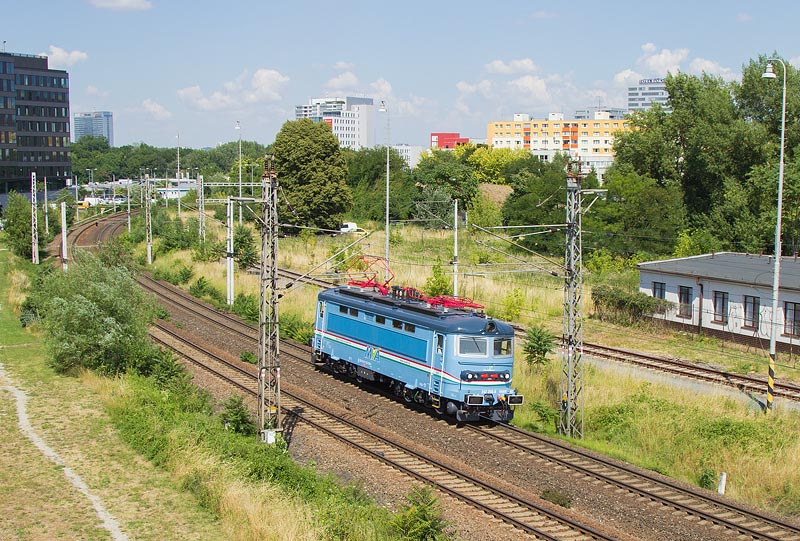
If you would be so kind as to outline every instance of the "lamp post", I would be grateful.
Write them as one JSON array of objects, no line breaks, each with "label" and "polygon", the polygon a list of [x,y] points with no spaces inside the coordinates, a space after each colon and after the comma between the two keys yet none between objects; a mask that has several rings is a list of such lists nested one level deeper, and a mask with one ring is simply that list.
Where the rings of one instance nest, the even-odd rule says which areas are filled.
[{"label": "lamp post", "polygon": [[390,233],[389,210],[389,191],[390,169],[390,151],[389,147],[390,143],[390,129],[388,108],[385,101],[383,99],[380,103],[379,111],[386,113],[387,138],[386,147],[386,183],[385,206],[385,259],[386,263],[385,276],[385,280],[389,281],[389,255]]},{"label": "lamp post", "polygon": [[772,306],[772,316],[770,339],[768,387],[766,409],[765,413],[769,413],[772,409],[774,394],[774,384],[776,357],[776,335],[778,331],[778,320],[781,248],[782,195],[783,191],[785,134],[786,118],[786,65],[780,58],[769,59],[765,71],[761,78],[772,79],[776,78],[772,62],[776,61],[781,63],[783,70],[782,105],[778,189],[777,212],[775,235],[775,251],[773,277]]},{"label": "lamp post", "polygon": [[241,130],[240,121],[237,120],[235,128],[238,132],[238,178],[239,187],[238,185],[239,199],[238,203],[239,207],[239,211],[238,216],[239,226],[243,225],[242,224],[242,204],[241,200],[242,196],[242,147]]}]

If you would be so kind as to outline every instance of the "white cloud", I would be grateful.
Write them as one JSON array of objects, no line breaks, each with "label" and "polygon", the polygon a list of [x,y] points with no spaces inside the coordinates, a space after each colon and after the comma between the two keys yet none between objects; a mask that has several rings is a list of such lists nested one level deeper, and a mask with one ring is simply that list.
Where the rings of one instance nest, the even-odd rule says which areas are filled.
[{"label": "white cloud", "polygon": [[88,85],[86,89],[87,94],[91,96],[95,96],[103,98],[108,97],[109,93],[105,91],[99,90],[96,86],[92,85]]},{"label": "white cloud", "polygon": [[740,12],[737,16],[737,21],[742,22],[744,23],[749,22],[752,20],[752,16],[748,13]]},{"label": "white cloud", "polygon": [[622,87],[634,86],[643,78],[642,74],[630,69],[626,69],[614,75],[613,79],[613,83],[615,86]]},{"label": "white cloud", "polygon": [[88,54],[84,52],[76,50],[74,51],[68,51],[53,45],[49,45],[49,53],[42,52],[41,55],[48,56],[49,62],[49,66],[52,68],[63,68],[71,66],[80,61],[88,60]]},{"label": "white cloud", "polygon": [[347,71],[329,80],[324,86],[329,89],[334,90],[354,89],[358,84],[358,77],[350,71]]},{"label": "white cloud", "polygon": [[527,102],[550,103],[551,99],[551,95],[547,83],[544,79],[530,75],[526,75],[508,83],[509,87],[518,94]]},{"label": "white cloud", "polygon": [[259,69],[249,79],[246,71],[239,75],[236,79],[222,83],[222,91],[218,90],[206,95],[198,85],[178,89],[177,94],[179,98],[194,108],[203,111],[213,111],[233,109],[244,102],[249,103],[258,103],[272,101],[279,101],[282,97],[280,91],[281,86],[290,79],[274,70],[268,69]]},{"label": "white cloud", "polygon": [[149,99],[147,99],[142,102],[142,106],[146,112],[150,113],[154,119],[159,120],[163,120],[171,117],[173,115],[161,105]]},{"label": "white cloud", "polygon": [[119,11],[134,11],[147,10],[152,8],[152,3],[148,0],[89,0],[89,3],[95,7],[103,9],[109,9]]},{"label": "white cloud", "polygon": [[393,87],[390,82],[382,78],[381,78],[369,84],[374,91],[378,99],[386,99],[391,96]]},{"label": "white cloud", "polygon": [[488,97],[491,95],[494,85],[491,81],[485,79],[473,84],[463,81],[459,81],[456,85],[457,90],[463,95],[478,94],[484,97]]},{"label": "white cloud", "polygon": [[702,75],[703,72],[712,75],[719,76],[726,80],[731,81],[737,78],[739,75],[729,68],[725,68],[718,63],[717,62],[701,58],[695,58],[690,62],[688,72],[693,75]]},{"label": "white cloud", "polygon": [[527,58],[514,60],[507,63],[501,60],[495,60],[485,65],[485,68],[488,73],[503,74],[507,74],[528,73],[536,71],[536,66],[532,59]]},{"label": "white cloud", "polygon": [[250,91],[246,93],[246,100],[251,103],[267,101],[278,101],[282,98],[280,90],[285,83],[289,81],[289,77],[282,74],[276,70],[268,69],[259,69],[254,74],[251,80],[251,86]]},{"label": "white cloud", "polygon": [[659,52],[653,43],[647,43],[642,46],[643,55],[636,61],[641,65],[647,68],[648,72],[660,76],[665,76],[667,72],[674,73],[678,73],[680,64],[689,56],[689,49],[677,49],[673,50],[667,49],[663,49]]},{"label": "white cloud", "polygon": [[333,67],[338,70],[344,70],[349,71],[354,69],[355,67],[356,66],[352,63],[344,61],[339,61],[335,63]]}]

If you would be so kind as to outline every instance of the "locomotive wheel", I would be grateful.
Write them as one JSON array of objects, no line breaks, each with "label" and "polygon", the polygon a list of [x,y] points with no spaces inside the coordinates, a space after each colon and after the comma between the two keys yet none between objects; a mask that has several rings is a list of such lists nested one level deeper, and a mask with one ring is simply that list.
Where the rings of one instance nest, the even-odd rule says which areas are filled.
[{"label": "locomotive wheel", "polygon": [[403,392],[403,398],[406,402],[410,403],[413,402],[413,396],[412,392],[408,389],[404,389]]}]

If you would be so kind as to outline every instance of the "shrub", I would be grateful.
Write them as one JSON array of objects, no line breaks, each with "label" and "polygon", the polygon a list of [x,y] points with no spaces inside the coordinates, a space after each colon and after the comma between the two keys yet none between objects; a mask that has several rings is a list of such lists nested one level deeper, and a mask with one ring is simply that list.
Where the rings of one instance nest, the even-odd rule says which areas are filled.
[{"label": "shrub", "polygon": [[253,352],[246,350],[241,352],[240,356],[240,360],[252,364],[257,364],[259,358]]},{"label": "shrub", "polygon": [[281,336],[286,337],[301,343],[308,344],[313,337],[313,324],[305,321],[299,316],[295,314],[288,313],[280,315]]},{"label": "shrub", "polygon": [[442,517],[442,513],[432,488],[428,486],[420,488],[414,488],[407,497],[408,502],[395,516],[392,521],[392,526],[400,535],[402,540],[417,540],[436,541],[453,539],[453,536],[444,531],[448,524]]},{"label": "shrub", "polygon": [[554,335],[548,331],[542,326],[533,326],[528,329],[526,333],[526,340],[523,348],[526,362],[530,365],[539,368],[543,367],[547,361],[546,356],[555,350],[555,344],[556,340]]},{"label": "shrub", "polygon": [[426,281],[424,290],[429,296],[447,295],[451,294],[453,287],[452,281],[445,275],[441,264],[441,260],[437,260],[437,262],[432,269],[432,275]]},{"label": "shrub", "polygon": [[604,285],[593,287],[592,294],[592,299],[594,306],[594,313],[602,320],[624,325],[632,325],[651,317],[657,313],[663,313],[673,304],[668,301],[655,298],[640,292],[628,292],[618,288]]},{"label": "shrub", "polygon": [[235,297],[232,307],[232,311],[247,321],[258,322],[259,316],[259,297],[254,294],[250,294],[238,293]]},{"label": "shrub", "polygon": [[256,425],[250,417],[241,395],[233,394],[226,399],[222,404],[223,411],[222,414],[222,419],[226,429],[240,434],[249,435],[254,435],[256,432]]}]

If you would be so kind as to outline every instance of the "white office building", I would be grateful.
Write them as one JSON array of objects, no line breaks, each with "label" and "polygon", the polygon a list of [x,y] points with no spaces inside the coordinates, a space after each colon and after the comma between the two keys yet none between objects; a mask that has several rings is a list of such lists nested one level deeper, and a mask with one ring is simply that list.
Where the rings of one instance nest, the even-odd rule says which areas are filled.
[{"label": "white office building", "polygon": [[423,147],[409,144],[397,144],[390,147],[393,149],[402,157],[410,169],[414,169],[420,161],[422,153],[426,151]]},{"label": "white office building", "polygon": [[330,98],[312,98],[307,105],[296,105],[295,119],[310,118],[316,122],[325,122],[329,124],[341,147],[350,148],[354,150],[374,147],[376,143],[375,127],[376,117],[376,109],[372,98],[360,97],[334,97]]},{"label": "white office building", "polygon": [[638,86],[628,87],[628,94],[627,98],[628,108],[630,112],[646,110],[651,108],[653,104],[658,103],[668,112],[672,112],[668,105],[668,100],[669,96],[665,84],[665,78],[641,79]]},{"label": "white office building", "polygon": [[114,147],[113,113],[106,111],[98,111],[94,112],[82,112],[74,113],[74,126],[73,133],[74,141],[78,141],[82,136],[89,135],[96,137],[105,137],[110,147]]}]

